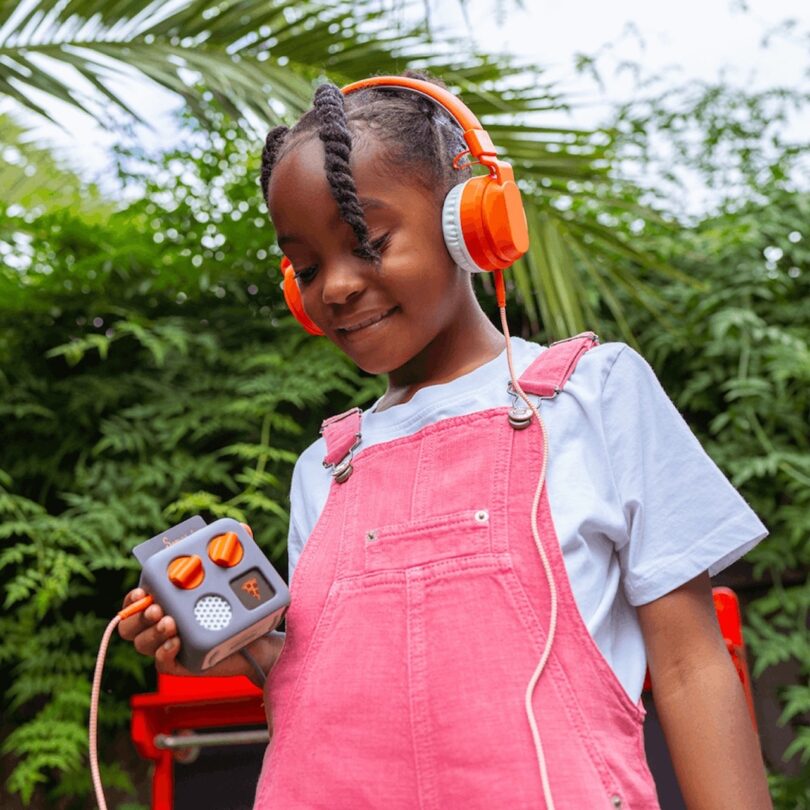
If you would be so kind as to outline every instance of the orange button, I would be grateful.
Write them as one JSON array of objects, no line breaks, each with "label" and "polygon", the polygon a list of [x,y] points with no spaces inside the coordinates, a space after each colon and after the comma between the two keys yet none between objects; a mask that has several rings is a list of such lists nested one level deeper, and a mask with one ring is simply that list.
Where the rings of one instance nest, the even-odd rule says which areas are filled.
[{"label": "orange button", "polygon": [[195,588],[201,584],[204,578],[204,571],[202,560],[196,555],[176,557],[169,565],[167,569],[167,574],[169,579],[176,587],[184,589],[191,589]]},{"label": "orange button", "polygon": [[235,566],[242,560],[243,554],[243,548],[235,532],[228,532],[212,539],[208,547],[208,554],[211,560],[220,567],[229,568]]}]

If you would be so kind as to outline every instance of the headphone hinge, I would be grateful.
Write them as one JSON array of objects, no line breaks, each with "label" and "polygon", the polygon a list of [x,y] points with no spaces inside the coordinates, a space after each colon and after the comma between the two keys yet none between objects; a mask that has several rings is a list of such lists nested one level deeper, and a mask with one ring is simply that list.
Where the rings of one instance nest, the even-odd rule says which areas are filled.
[{"label": "headphone hinge", "polygon": [[497,153],[493,142],[489,134],[484,129],[471,129],[464,132],[464,138],[473,156],[478,157],[490,156],[494,157]]}]

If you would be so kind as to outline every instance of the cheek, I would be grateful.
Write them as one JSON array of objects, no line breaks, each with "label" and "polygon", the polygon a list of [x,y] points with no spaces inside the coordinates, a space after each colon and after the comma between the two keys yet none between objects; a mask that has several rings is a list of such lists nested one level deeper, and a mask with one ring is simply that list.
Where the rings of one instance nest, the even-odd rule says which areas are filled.
[{"label": "cheek", "polygon": [[313,281],[306,285],[299,285],[299,296],[306,314],[320,327],[322,327],[322,309],[321,305],[322,301],[321,294],[317,290],[317,282]]},{"label": "cheek", "polygon": [[405,250],[394,253],[389,257],[384,257],[380,280],[402,298],[403,304],[409,301],[424,299],[426,303],[440,297],[456,294],[458,270],[446,250],[441,236],[441,242],[437,245],[434,239],[427,238],[413,239]]}]

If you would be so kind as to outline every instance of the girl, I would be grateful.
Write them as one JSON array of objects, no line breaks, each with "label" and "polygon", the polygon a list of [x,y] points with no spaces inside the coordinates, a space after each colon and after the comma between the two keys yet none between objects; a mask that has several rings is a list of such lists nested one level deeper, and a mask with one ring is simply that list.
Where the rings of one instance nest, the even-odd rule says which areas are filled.
[{"label": "girl", "polygon": [[[260,182],[285,257],[285,294],[299,321],[338,345],[366,372],[387,374],[387,391],[368,412],[352,411],[325,421],[321,437],[297,461],[292,481],[289,553],[292,594],[285,641],[275,636],[252,643],[249,653],[267,675],[265,699],[275,726],[257,791],[255,808],[655,808],[659,805],[644,755],[640,695],[646,664],[682,791],[689,808],[770,808],[764,770],[739,683],[716,624],[709,579],[765,537],[766,529],[701,448],[641,357],[622,342],[600,345],[592,332],[546,347],[503,336],[476,303],[469,271],[492,270],[503,305],[502,270],[527,249],[525,221],[510,166],[498,160],[486,134],[464,105],[436,84],[408,75],[370,80],[349,88],[319,87],[311,110],[290,130],[280,127],[268,133]],[[174,620],[155,605],[119,627],[164,672],[181,674]],[[242,657],[234,656],[208,672],[216,675],[254,672]],[[489,169],[489,177],[471,179],[467,151]]]}]

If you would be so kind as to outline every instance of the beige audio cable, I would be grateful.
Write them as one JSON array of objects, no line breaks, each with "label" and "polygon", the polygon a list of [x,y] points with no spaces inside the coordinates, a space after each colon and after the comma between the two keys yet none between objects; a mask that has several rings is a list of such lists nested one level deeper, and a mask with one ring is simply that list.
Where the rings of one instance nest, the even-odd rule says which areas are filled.
[{"label": "beige audio cable", "polygon": [[525,695],[525,709],[534,742],[547,810],[554,810],[554,806],[542,742],[532,704],[534,691],[549,658],[551,651],[557,623],[557,591],[552,570],[540,537],[537,522],[538,511],[546,474],[548,454],[546,429],[538,409],[521,387],[517,378],[514,368],[509,331],[506,314],[506,295],[502,270],[494,270],[494,276],[496,295],[506,347],[507,360],[512,388],[518,397],[523,400],[536,419],[542,435],[542,462],[531,511],[531,527],[533,539],[542,563],[548,585],[550,598],[550,613],[545,643],[538,663],[528,683]]},{"label": "beige audio cable", "polygon": [[90,709],[88,728],[88,739],[91,776],[99,810],[107,810],[107,806],[103,791],[98,760],[97,722],[99,701],[103,668],[108,646],[113,633],[118,625],[122,620],[141,612],[153,603],[153,598],[147,595],[118,612],[105,629],[99,648],[94,673],[91,692]]}]

